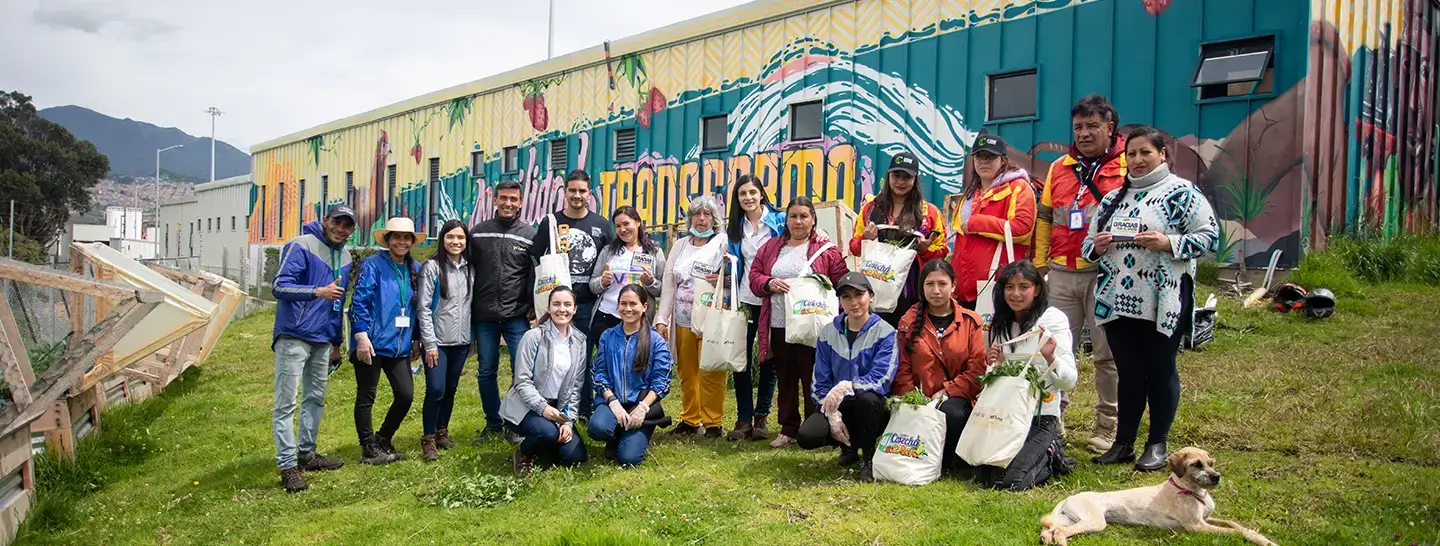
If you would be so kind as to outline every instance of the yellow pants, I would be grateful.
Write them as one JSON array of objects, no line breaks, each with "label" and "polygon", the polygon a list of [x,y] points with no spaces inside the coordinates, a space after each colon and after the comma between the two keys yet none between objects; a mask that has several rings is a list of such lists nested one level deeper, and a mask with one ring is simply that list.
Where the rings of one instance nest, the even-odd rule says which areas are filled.
[{"label": "yellow pants", "polygon": [[699,369],[701,341],[690,328],[674,327],[672,336],[673,342],[671,349],[675,368],[681,381],[681,399],[682,405],[681,420],[688,425],[707,427],[722,427],[728,374],[724,372],[706,372]]}]

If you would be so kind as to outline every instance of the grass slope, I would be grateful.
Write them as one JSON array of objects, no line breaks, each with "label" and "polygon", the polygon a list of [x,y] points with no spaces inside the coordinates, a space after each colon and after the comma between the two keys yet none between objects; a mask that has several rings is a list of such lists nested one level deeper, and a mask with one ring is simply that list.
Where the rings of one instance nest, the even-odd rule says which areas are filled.
[{"label": "grass slope", "polygon": [[[838,469],[833,451],[772,450],[762,442],[682,441],[659,438],[643,468],[624,470],[603,463],[593,442],[589,465],[539,472],[513,503],[490,509],[443,509],[430,506],[427,494],[468,474],[508,474],[509,446],[501,440],[473,447],[469,438],[482,421],[471,363],[452,426],[462,444],[431,465],[418,461],[420,397],[396,442],[412,460],[382,467],[360,465],[350,413],[355,381],[349,366],[332,376],[320,449],[348,461],[339,472],[309,475],[311,490],[290,496],[279,488],[270,430],[273,361],[269,346],[272,315],[263,314],[233,324],[208,363],[155,399],[106,412],[102,432],[82,441],[79,467],[41,462],[41,505],[20,537],[23,544],[303,544],[1035,544],[1039,518],[1070,493],[1154,484],[1164,476],[1094,465],[1075,447],[1081,469],[1038,489],[1022,493],[994,492],[949,478],[922,488],[856,482],[854,471]],[[1367,289],[1368,299],[1346,298],[1334,319],[1316,323],[1267,311],[1242,311],[1231,300],[1222,303],[1220,338],[1204,352],[1182,355],[1183,399],[1170,447],[1196,444],[1213,451],[1227,480],[1215,492],[1219,517],[1239,521],[1283,544],[1435,544],[1439,542],[1440,406],[1437,390],[1440,288],[1386,285]],[[1074,539],[1081,545],[1178,544],[1242,544],[1238,539],[1175,534],[1158,530],[1113,527],[1104,533]],[[1086,439],[1094,400],[1088,363],[1082,363],[1081,385],[1066,419],[1072,444]],[[677,393],[665,402],[669,414],[680,412]],[[383,388],[377,414],[388,404],[388,389]]]}]

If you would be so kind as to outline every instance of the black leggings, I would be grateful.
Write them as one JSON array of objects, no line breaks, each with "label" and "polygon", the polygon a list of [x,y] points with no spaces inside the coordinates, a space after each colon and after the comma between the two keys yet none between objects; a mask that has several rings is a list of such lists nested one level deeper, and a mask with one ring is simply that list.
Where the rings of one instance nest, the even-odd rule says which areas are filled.
[{"label": "black leggings", "polygon": [[1045,483],[1056,471],[1055,460],[1064,454],[1064,443],[1060,436],[1061,425],[1059,419],[1053,416],[1046,415],[1035,418],[1032,423],[1023,446],[1006,468],[991,466],[975,467],[974,474],[976,481],[985,486],[1000,490],[1023,491]]},{"label": "black leggings", "polygon": [[[851,437],[851,446],[857,448],[865,461],[873,460],[877,441],[889,421],[889,412],[884,398],[872,391],[863,391],[847,398],[841,402],[838,408],[843,422]],[[798,447],[808,450],[835,445],[842,445],[831,436],[828,420],[822,412],[817,411],[808,416],[800,427],[796,440]]]},{"label": "black leggings", "polygon": [[387,439],[393,438],[411,407],[413,399],[413,379],[407,358],[389,358],[376,355],[372,357],[372,364],[355,363],[357,395],[354,407],[354,418],[357,435],[362,443],[373,434],[372,411],[376,396],[380,375],[383,371],[387,378],[394,397],[377,435]]},{"label": "black leggings", "polygon": [[946,433],[942,456],[942,468],[946,471],[951,471],[956,469],[965,462],[955,454],[955,448],[973,409],[972,403],[965,398],[950,397],[937,408],[944,414],[946,423]]},{"label": "black leggings", "polygon": [[1118,416],[1116,445],[1133,445],[1137,438],[1139,425],[1148,403],[1150,418],[1147,445],[1166,441],[1177,412],[1181,389],[1176,363],[1181,334],[1179,330],[1169,337],[1158,331],[1155,322],[1121,316],[1103,325],[1110,344],[1118,374]]}]

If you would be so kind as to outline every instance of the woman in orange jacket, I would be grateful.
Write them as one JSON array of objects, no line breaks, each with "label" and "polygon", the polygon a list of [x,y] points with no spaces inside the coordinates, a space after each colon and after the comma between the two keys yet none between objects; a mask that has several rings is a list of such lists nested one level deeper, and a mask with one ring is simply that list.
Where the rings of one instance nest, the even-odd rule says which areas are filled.
[{"label": "woman in orange jacket", "polygon": [[900,362],[892,388],[893,395],[900,396],[918,388],[924,395],[940,402],[939,408],[946,418],[946,434],[942,464],[947,471],[955,470],[959,463],[955,447],[981,389],[978,379],[986,370],[986,348],[983,338],[983,323],[979,316],[972,311],[960,307],[951,297],[955,288],[955,272],[948,262],[941,259],[927,262],[921,270],[922,288],[925,300],[907,310],[898,329],[897,343],[900,347]]},{"label": "woman in orange jacket", "polygon": [[[1006,144],[1000,137],[983,132],[977,136],[970,155],[974,173],[966,183],[961,206],[957,208],[952,219],[952,228],[957,231],[956,246],[951,263],[956,273],[955,297],[965,308],[974,310],[979,292],[977,282],[991,280],[991,267],[997,252],[1001,252],[997,270],[1014,261],[1026,259],[1036,216],[1035,194],[1026,171],[1011,163],[1005,154]],[[1003,227],[1009,223],[1013,245],[1013,257],[1003,249],[1006,238]]]},{"label": "woman in orange jacket", "polygon": [[849,242],[850,255],[862,256],[862,240],[876,240],[887,243],[912,245],[917,252],[895,310],[887,313],[879,313],[884,320],[893,327],[897,325],[903,313],[917,301],[918,271],[921,265],[933,259],[942,259],[948,254],[947,239],[943,218],[938,208],[926,201],[919,185],[919,163],[915,155],[906,150],[893,155],[879,195],[863,203],[856,220],[854,233]]}]

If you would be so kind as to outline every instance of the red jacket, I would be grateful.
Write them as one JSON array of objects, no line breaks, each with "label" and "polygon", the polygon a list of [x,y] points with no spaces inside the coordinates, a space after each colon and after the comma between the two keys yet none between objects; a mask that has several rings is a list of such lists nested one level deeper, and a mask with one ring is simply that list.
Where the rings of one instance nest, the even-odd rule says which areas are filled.
[{"label": "red jacket", "polygon": [[[772,278],[770,273],[786,240],[782,237],[773,237],[764,243],[757,252],[750,266],[750,287],[753,293],[763,298],[757,323],[757,338],[760,360],[763,361],[769,358],[769,345],[771,302],[770,298],[774,295],[769,286],[769,282]],[[813,272],[827,276],[834,284],[849,271],[848,267],[838,247],[832,245],[812,263]],[[823,246],[833,241],[817,237],[818,231],[812,231],[806,254],[809,259]]]},{"label": "red jacket", "polygon": [[[957,231],[956,248],[952,258],[952,265],[956,272],[956,299],[963,302],[975,301],[978,295],[977,282],[989,279],[991,265],[997,249],[1001,248],[1005,239],[1003,226],[1008,220],[1011,228],[1015,261],[1026,259],[1036,216],[1036,200],[1026,172],[1022,168],[1002,174],[997,183],[982,192],[975,198],[972,212],[967,221],[962,221],[962,207],[956,207],[951,226]],[[1001,250],[1000,268],[1008,264],[1007,255]]]},{"label": "red jacket", "polygon": [[986,348],[983,337],[982,320],[978,314],[963,308],[952,301],[956,319],[943,335],[937,335],[924,310],[925,303],[918,304],[905,313],[897,330],[897,344],[900,350],[900,364],[891,388],[894,396],[902,396],[919,386],[923,394],[930,397],[943,388],[949,396],[965,399],[973,405],[981,389],[978,379],[986,370]]},{"label": "red jacket", "polygon": [[[1069,229],[1068,211],[1076,202],[1089,213],[1098,210],[1098,200],[1080,182],[1076,173],[1079,152],[1072,147],[1071,152],[1053,162],[1049,168],[1037,211],[1033,261],[1037,268],[1054,264],[1071,270],[1088,269],[1094,266],[1081,257],[1080,247],[1088,232],[1088,224],[1092,219],[1090,214],[1085,214],[1085,225],[1076,230]],[[1123,153],[1126,143],[1125,137],[1119,135],[1109,154],[1101,159],[1102,163],[1093,180],[1102,197],[1123,185],[1128,167]]]}]

